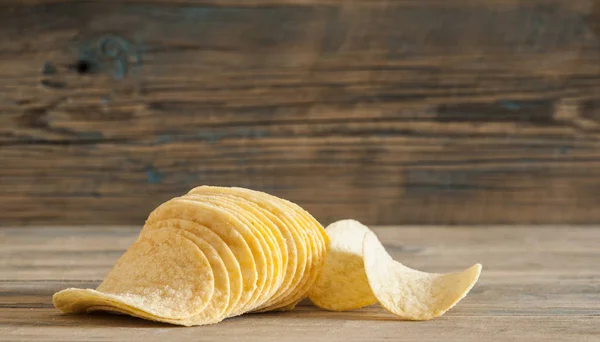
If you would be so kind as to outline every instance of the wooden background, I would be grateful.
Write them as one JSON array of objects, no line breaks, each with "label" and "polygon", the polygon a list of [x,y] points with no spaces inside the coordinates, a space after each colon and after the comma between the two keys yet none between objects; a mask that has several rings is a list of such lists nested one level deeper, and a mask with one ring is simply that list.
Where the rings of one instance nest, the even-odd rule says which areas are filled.
[{"label": "wooden background", "polygon": [[489,224],[512,223],[586,224],[600,221],[600,0],[387,0],[176,0],[117,1],[1,0],[0,9],[0,225],[141,224],[149,212],[160,203],[200,184],[235,185],[263,190],[298,202],[324,223],[349,216],[371,224]]}]

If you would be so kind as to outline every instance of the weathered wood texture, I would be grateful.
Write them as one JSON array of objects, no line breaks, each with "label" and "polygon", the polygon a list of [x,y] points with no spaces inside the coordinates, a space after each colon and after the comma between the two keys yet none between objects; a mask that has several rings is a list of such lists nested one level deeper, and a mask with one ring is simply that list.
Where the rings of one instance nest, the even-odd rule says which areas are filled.
[{"label": "weathered wood texture", "polygon": [[600,223],[600,65],[600,2],[592,0],[386,1],[349,0],[63,1],[3,1],[0,7],[0,221],[6,225],[84,223],[141,224],[149,212],[160,203],[199,184],[243,186],[263,190],[298,202],[324,223],[351,216],[370,224],[551,223]]},{"label": "weathered wood texture", "polygon": [[378,235],[395,258],[410,266],[424,270],[445,272],[461,269],[479,261],[485,266],[480,281],[466,298],[444,316],[428,322],[403,322],[376,306],[356,311],[336,313],[318,310],[308,302],[288,313],[249,314],[207,327],[185,328],[147,322],[129,317],[104,315],[82,316],[63,315],[51,305],[51,294],[66,287],[95,287],[139,232],[137,227],[24,228],[0,229],[0,340],[5,341],[207,341],[236,341],[241,338],[250,341],[461,341],[465,342],[494,341],[561,341],[594,342],[600,340],[600,249],[600,227],[553,227],[447,227],[395,227],[375,229]]}]

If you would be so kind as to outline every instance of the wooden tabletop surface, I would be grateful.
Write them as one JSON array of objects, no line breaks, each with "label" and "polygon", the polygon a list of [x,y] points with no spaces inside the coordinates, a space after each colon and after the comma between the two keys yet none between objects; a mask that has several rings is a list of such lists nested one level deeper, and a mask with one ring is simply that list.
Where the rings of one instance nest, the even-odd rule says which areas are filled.
[{"label": "wooden tabletop surface", "polygon": [[95,287],[137,235],[139,227],[70,227],[0,228],[0,341],[180,341],[294,341],[298,340],[321,341],[380,341],[384,340],[405,341],[600,341],[600,228],[596,227],[380,227],[375,230],[393,256],[407,265],[421,270],[443,272],[461,269],[479,261],[485,266],[480,281],[466,298],[444,316],[427,322],[413,322],[401,321],[377,306],[342,313],[322,311],[305,302],[292,312],[243,315],[212,326],[185,328],[149,322],[130,317],[105,314],[83,315],[63,315],[51,305],[51,297],[54,292],[67,287]]}]

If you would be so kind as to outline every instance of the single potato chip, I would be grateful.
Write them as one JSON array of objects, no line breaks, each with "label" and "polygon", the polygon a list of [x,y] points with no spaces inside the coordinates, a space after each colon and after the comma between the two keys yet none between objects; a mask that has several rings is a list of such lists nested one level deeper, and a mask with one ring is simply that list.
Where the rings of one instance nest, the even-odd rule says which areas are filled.
[{"label": "single potato chip", "polygon": [[155,320],[169,322],[188,319],[202,311],[210,303],[214,290],[214,277],[208,259],[192,241],[171,231],[159,231],[140,237],[124,254],[96,290],[86,289],[67,289],[54,294],[53,299],[54,306],[66,313],[86,312],[91,308],[98,306],[112,307],[117,311]]},{"label": "single potato chip", "polygon": [[407,267],[392,259],[373,232],[366,232],[364,239],[363,246],[364,266],[369,284],[375,296],[383,307],[395,315],[408,320],[428,320],[442,315],[458,303],[467,294],[477,281],[482,268],[479,263],[461,272],[444,274],[422,272]]},{"label": "single potato chip", "polygon": [[230,282],[227,270],[223,261],[215,249],[204,239],[194,234],[187,231],[178,230],[171,228],[162,228],[158,230],[145,232],[148,234],[154,234],[158,232],[170,230],[174,233],[179,234],[194,242],[206,257],[209,262],[213,274],[214,282],[214,291],[211,299],[205,308],[189,319],[197,325],[204,325],[219,322],[227,316],[226,310],[228,306],[230,295]]},{"label": "single potato chip", "polygon": [[363,258],[363,243],[365,234],[371,232],[369,228],[354,220],[342,220],[329,225],[325,230],[329,238],[328,252],[324,259],[324,266],[309,293],[309,299],[320,308],[332,311],[343,311],[356,309],[375,304],[377,300],[372,291],[367,278]]}]

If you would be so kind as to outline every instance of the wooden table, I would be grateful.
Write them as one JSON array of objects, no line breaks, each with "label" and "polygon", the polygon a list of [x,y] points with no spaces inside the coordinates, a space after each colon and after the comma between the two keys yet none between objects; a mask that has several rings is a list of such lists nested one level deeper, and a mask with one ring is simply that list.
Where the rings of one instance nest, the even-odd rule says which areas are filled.
[{"label": "wooden table", "polygon": [[375,230],[395,258],[417,269],[443,272],[461,269],[480,261],[484,266],[482,277],[469,296],[443,317],[427,322],[401,322],[378,306],[342,313],[322,311],[306,303],[291,312],[246,315],[206,327],[185,328],[149,322],[129,317],[104,314],[86,315],[63,315],[51,305],[51,297],[54,292],[67,287],[95,287],[139,231],[138,227],[46,227],[42,228],[0,228],[0,341],[7,341],[168,341],[235,341],[239,339],[254,341],[406,340],[423,341],[600,341],[600,227],[380,227]]}]

